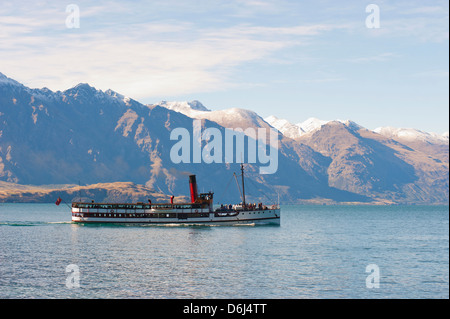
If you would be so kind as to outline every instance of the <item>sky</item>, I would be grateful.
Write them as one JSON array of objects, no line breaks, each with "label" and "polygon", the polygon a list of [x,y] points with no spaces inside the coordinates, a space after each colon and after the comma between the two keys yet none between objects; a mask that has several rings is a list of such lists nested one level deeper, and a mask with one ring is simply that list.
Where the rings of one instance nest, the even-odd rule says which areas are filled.
[{"label": "sky", "polygon": [[79,83],[87,83],[101,90],[111,89],[145,104],[153,104],[162,100],[173,101],[200,100],[208,109],[217,110],[236,107],[253,110],[263,117],[274,115],[296,124],[314,116],[322,120],[349,119],[369,129],[385,126],[412,128],[441,134],[449,130],[449,1],[408,1],[254,0],[187,0],[83,1],[79,0],[53,1],[2,0],[0,4],[0,72],[32,88],[46,87],[55,91],[68,89]]}]

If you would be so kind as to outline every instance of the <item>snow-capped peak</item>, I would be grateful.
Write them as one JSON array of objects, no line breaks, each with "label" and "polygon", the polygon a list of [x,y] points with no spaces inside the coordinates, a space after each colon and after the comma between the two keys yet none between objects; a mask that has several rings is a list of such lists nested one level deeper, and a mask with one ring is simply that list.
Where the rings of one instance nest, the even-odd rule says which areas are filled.
[{"label": "snow-capped peak", "polygon": [[166,101],[162,101],[156,104],[158,105],[174,111],[182,113],[190,117],[195,116],[195,112],[209,112],[210,110],[205,107],[202,103],[196,100],[189,102],[185,101],[179,102],[181,101],[176,101],[170,102]]},{"label": "snow-capped peak", "polygon": [[193,119],[204,119],[215,122],[224,127],[229,128],[236,128],[238,127],[244,129],[251,127],[269,127],[265,121],[256,113],[249,110],[238,108],[228,108],[230,109],[212,111],[206,108],[203,104],[195,100],[190,102],[174,102],[162,101],[156,105],[181,113]]},{"label": "snow-capped peak", "polygon": [[289,122],[288,120],[284,119],[280,119],[275,116],[271,115],[271,116],[265,118],[264,120],[279,131],[284,135],[290,138],[294,139],[299,137],[305,133],[300,127],[296,125]]},{"label": "snow-capped peak", "polygon": [[356,131],[364,128],[364,127],[355,122],[351,120],[347,119],[348,120],[336,120],[339,122],[343,124],[349,128]]},{"label": "snow-capped peak", "polygon": [[273,115],[266,118],[265,117],[265,121],[281,132],[282,134],[286,136],[294,139],[306,134],[314,132],[320,129],[324,125],[330,123],[340,123],[353,130],[358,130],[364,128],[353,121],[349,120],[338,120],[330,121],[322,120],[312,117],[302,122],[295,124],[290,123],[287,119],[279,119]]},{"label": "snow-capped peak", "polygon": [[121,94],[118,93],[110,89],[107,89],[104,93],[109,96],[113,98],[121,99],[122,100],[126,98],[126,97]]},{"label": "snow-capped peak", "polygon": [[10,78],[9,78],[2,73],[0,71],[0,84],[7,84],[15,86],[23,86],[23,85],[16,81]]},{"label": "snow-capped peak", "polygon": [[197,100],[195,100],[186,103],[191,107],[191,109],[200,111],[204,111],[209,112],[210,110],[205,107],[201,102]]},{"label": "snow-capped peak", "polygon": [[321,128],[321,127],[329,122],[329,121],[322,120],[312,117],[300,123],[296,124],[302,130],[306,133],[312,132],[316,130]]},{"label": "snow-capped peak", "polygon": [[398,139],[408,141],[419,141],[431,143],[436,144],[436,143],[441,144],[448,144],[449,140],[449,136],[447,132],[441,135],[434,133],[430,133],[421,131],[417,129],[411,128],[397,128],[387,126],[389,127],[381,127],[377,128],[373,131],[386,137],[394,139]]},{"label": "snow-capped peak", "polygon": [[269,116],[263,119],[267,122],[270,123],[272,123],[278,120],[278,118],[276,116],[272,115]]},{"label": "snow-capped peak", "polygon": [[280,119],[273,115],[266,118],[265,117],[265,121],[278,130],[284,135],[294,139],[299,137],[307,133],[313,132],[319,129],[324,125],[328,123],[329,121],[320,120],[316,118],[310,118],[298,124],[294,124],[285,119]]},{"label": "snow-capped peak", "polygon": [[78,99],[82,97],[86,98],[86,99],[90,98],[90,96],[95,94],[99,92],[93,87],[86,83],[80,83],[75,86],[71,88],[64,91],[63,94],[69,96],[71,96]]}]

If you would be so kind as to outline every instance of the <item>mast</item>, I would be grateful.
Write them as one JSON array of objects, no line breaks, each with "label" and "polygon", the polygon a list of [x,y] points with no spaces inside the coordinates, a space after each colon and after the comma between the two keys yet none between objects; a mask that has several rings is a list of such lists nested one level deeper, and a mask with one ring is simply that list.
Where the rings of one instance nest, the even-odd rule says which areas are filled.
[{"label": "mast", "polygon": [[245,209],[246,204],[245,199],[245,195],[244,178],[244,167],[242,163],[241,164],[241,171],[242,185],[243,201],[243,205]]}]

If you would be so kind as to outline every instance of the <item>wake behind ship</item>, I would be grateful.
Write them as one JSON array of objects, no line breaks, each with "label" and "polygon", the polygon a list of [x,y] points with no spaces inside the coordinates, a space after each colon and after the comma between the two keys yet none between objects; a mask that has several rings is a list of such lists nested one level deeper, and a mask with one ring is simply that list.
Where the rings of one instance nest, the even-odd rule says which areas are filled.
[{"label": "wake behind ship", "polygon": [[210,225],[219,224],[223,225],[244,224],[280,224],[281,211],[279,205],[247,204],[245,200],[244,173],[243,165],[241,165],[242,179],[242,203],[234,205],[222,206],[214,210],[213,203],[213,193],[211,192],[198,194],[196,176],[189,175],[190,197],[191,201],[184,203],[173,203],[173,196],[170,203],[152,203],[149,199],[147,203],[140,202],[136,203],[98,203],[72,202],[72,221],[83,223],[134,223],[157,224],[205,224]]}]

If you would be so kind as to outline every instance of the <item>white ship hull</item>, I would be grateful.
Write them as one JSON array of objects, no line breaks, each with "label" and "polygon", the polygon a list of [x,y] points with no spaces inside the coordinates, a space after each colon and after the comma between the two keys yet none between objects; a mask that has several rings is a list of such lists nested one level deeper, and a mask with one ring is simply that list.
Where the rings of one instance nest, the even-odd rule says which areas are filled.
[{"label": "white ship hull", "polygon": [[280,225],[280,215],[281,213],[279,208],[259,210],[220,212],[209,211],[209,209],[197,209],[192,212],[183,212],[183,210],[173,209],[162,210],[160,209],[122,209],[82,208],[72,207],[72,221],[82,223],[123,223],[158,224],[192,224],[215,225],[252,224],[264,225],[271,224],[276,225]]}]

